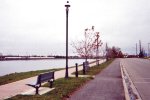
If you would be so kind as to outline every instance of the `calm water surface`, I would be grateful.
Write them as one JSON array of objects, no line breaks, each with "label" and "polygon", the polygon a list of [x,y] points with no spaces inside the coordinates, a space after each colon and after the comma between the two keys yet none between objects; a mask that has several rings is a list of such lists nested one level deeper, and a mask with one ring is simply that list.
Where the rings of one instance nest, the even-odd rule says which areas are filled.
[{"label": "calm water surface", "polygon": [[[24,72],[28,71],[41,70],[47,69],[58,68],[65,68],[65,59],[51,59],[47,60],[23,60],[7,61],[0,61],[0,76],[12,73],[19,72]],[[70,66],[68,67],[75,66],[75,63],[81,64],[84,63],[82,62],[86,60],[83,59],[69,59],[68,65]],[[92,59],[88,61],[93,61],[93,59]]]}]

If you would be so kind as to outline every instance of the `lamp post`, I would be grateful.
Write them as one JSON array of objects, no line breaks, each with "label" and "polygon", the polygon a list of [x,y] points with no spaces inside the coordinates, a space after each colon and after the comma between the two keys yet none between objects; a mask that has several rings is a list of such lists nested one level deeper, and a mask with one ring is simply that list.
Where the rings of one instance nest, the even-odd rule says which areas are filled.
[{"label": "lamp post", "polygon": [[66,10],[66,69],[65,78],[68,78],[68,15],[70,4],[69,6],[69,2],[68,0],[66,6],[65,4]]}]

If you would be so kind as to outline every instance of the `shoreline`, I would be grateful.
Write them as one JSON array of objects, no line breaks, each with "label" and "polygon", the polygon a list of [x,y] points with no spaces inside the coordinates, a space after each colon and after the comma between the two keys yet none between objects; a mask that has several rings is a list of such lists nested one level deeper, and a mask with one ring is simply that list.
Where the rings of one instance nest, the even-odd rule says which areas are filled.
[{"label": "shoreline", "polygon": [[[64,58],[7,58],[3,59],[0,59],[0,61],[13,61],[17,60],[15,61],[22,60],[26,60],[24,61],[33,60],[53,60],[57,59],[55,60],[60,59],[66,59]],[[84,58],[67,58],[70,59],[86,59]],[[91,59],[95,59],[96,61],[96,58],[88,58]],[[100,58],[98,59],[102,59],[104,58]]]}]

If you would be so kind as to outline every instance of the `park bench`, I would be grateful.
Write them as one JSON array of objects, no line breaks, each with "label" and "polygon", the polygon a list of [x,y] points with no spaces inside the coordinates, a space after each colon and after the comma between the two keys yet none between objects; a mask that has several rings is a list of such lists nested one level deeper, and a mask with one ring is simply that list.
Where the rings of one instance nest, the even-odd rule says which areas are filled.
[{"label": "park bench", "polygon": [[83,73],[84,75],[86,71],[87,72],[90,66],[89,67],[89,62],[87,61],[85,62],[83,62]]},{"label": "park bench", "polygon": [[49,86],[51,89],[54,81],[54,72],[46,72],[48,73],[43,73],[39,75],[38,74],[37,80],[35,84],[27,84],[27,85],[32,87],[36,89],[36,94],[39,94],[39,91],[38,93],[40,86],[41,88],[41,84],[45,82],[49,82]]}]

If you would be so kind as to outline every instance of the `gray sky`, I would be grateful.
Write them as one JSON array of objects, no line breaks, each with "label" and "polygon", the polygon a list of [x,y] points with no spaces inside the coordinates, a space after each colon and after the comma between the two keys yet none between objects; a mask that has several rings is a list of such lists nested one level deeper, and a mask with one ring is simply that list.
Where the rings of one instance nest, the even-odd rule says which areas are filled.
[{"label": "gray sky", "polygon": [[[18,54],[23,55],[37,54],[39,55],[58,54],[65,55],[65,21],[65,9],[64,5],[66,4],[66,0],[0,0],[0,52],[4,54]],[[74,40],[80,40],[80,36],[82,36],[85,28],[91,28],[94,24],[95,30],[101,32],[101,38],[104,43],[108,42],[108,46],[117,46],[121,48],[124,52],[129,53],[135,53],[135,44],[141,39],[143,47],[147,50],[147,43],[150,42],[149,38],[150,36],[150,0],[70,0],[71,6],[69,10],[69,44]],[[69,49],[70,54],[72,54],[72,47],[69,45],[70,51]]]}]

